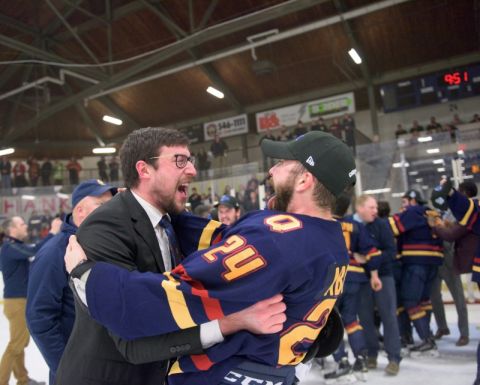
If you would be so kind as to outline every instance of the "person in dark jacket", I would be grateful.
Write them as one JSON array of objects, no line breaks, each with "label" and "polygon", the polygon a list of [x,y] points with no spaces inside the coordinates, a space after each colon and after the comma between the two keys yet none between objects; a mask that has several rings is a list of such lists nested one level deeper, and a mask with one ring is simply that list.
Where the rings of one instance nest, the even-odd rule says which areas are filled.
[{"label": "person in dark jacket", "polygon": [[0,385],[7,385],[13,371],[19,385],[27,385],[44,384],[29,378],[27,369],[25,368],[24,351],[29,341],[29,333],[26,325],[25,314],[28,276],[30,263],[34,258],[35,253],[55,234],[59,232],[61,224],[61,220],[57,218],[52,221],[50,233],[43,241],[36,245],[29,245],[24,242],[28,236],[27,225],[21,217],[15,216],[4,221],[3,227],[5,234],[0,254],[4,284],[4,312],[9,322],[10,340],[0,362]]},{"label": "person in dark jacket", "polygon": [[28,284],[26,316],[28,328],[50,370],[49,383],[53,385],[56,371],[67,342],[72,330],[75,317],[74,302],[73,295],[68,284],[68,275],[65,268],[63,259],[70,235],[76,234],[78,226],[97,208],[111,199],[116,192],[116,188],[105,184],[98,180],[92,179],[83,182],[76,187],[72,195],[72,213],[67,215],[61,229],[60,233],[47,242],[38,252],[32,265]]},{"label": "person in dark jacket", "polygon": [[396,375],[399,370],[401,344],[396,312],[396,295],[395,282],[393,276],[393,264],[396,254],[395,240],[388,224],[385,220],[377,217],[377,201],[373,196],[363,195],[356,199],[356,212],[353,216],[354,220],[365,225],[367,230],[376,243],[376,247],[382,251],[381,263],[378,272],[379,277],[382,282],[382,289],[376,292],[366,285],[361,295],[361,304],[359,308],[359,317],[365,333],[368,350],[368,357],[367,364],[369,369],[376,368],[379,349],[379,342],[374,323],[374,304],[377,308],[384,328],[384,345],[389,361],[384,371],[390,375]]}]

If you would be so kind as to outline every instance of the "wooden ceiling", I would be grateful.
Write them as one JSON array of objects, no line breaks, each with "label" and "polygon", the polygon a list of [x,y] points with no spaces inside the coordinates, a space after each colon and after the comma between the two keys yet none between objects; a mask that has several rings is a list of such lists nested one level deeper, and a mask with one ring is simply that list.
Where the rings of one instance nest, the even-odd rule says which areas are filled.
[{"label": "wooden ceiling", "polygon": [[[480,61],[480,0],[236,0],[24,0],[10,1],[2,0],[0,6],[0,147],[13,145],[38,156],[62,157],[88,155],[96,143],[118,143],[133,129],[145,126],[175,125],[179,127],[224,116],[284,105],[286,101],[300,101],[313,95],[324,96],[336,89],[350,89],[356,92],[357,108],[368,108],[365,89],[366,78],[374,82],[388,74],[399,74],[408,69],[425,68],[448,59],[455,63],[467,60]],[[257,60],[269,60],[276,68],[271,74],[257,75],[252,68],[252,50],[246,49],[247,37],[274,29],[282,33],[323,22],[323,26],[255,48]],[[67,73],[63,87],[50,81],[6,97],[6,93],[47,76],[58,80],[62,69],[89,78],[83,81]],[[191,67],[158,78],[121,89],[100,97],[95,94],[189,63]],[[346,52],[354,45],[358,48],[365,63],[363,68],[354,64]],[[201,66],[190,63],[243,46],[243,51],[210,60]],[[212,84],[226,92],[226,98],[220,101],[206,93],[205,89]],[[104,114],[120,117],[125,122],[121,127],[102,122]],[[331,19],[340,15],[348,17],[346,22]],[[376,12],[367,7],[384,6]],[[114,65],[103,64],[113,61],[122,61]],[[132,58],[152,51],[156,51],[142,57]],[[36,59],[36,63],[21,61]],[[79,63],[84,67],[69,67]]]}]

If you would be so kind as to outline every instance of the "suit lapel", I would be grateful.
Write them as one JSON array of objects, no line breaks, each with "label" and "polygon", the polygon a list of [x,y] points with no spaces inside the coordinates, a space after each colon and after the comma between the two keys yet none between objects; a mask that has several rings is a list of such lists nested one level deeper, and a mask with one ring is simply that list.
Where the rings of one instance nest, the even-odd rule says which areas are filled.
[{"label": "suit lapel", "polygon": [[135,198],[131,192],[127,189],[125,197],[131,216],[134,228],[137,233],[145,242],[149,247],[155,260],[157,266],[160,272],[164,272],[165,268],[162,256],[156,235],[150,220],[142,207]]}]

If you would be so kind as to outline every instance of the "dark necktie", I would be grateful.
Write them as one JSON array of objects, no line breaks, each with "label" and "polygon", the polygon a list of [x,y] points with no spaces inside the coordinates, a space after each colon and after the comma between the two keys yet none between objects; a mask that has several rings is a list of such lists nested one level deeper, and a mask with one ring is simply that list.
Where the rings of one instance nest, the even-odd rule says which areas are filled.
[{"label": "dark necktie", "polygon": [[181,263],[181,254],[180,250],[173,227],[167,215],[164,215],[159,223],[160,226],[164,229],[169,241],[170,256],[172,263],[172,269]]}]

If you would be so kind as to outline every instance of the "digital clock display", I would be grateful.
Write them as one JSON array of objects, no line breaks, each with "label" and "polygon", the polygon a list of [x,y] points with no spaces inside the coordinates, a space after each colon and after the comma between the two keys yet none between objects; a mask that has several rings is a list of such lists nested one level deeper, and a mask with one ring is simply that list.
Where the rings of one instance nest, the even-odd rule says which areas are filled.
[{"label": "digital clock display", "polygon": [[470,79],[468,71],[457,71],[453,72],[443,73],[442,79],[443,83],[447,85],[459,85],[470,82]]}]

